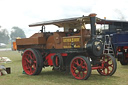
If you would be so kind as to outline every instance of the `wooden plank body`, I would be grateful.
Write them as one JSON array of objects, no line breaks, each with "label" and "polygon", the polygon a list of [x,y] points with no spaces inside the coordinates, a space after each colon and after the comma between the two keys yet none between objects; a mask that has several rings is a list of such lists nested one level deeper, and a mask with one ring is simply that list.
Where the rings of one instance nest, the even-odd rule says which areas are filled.
[{"label": "wooden plank body", "polygon": [[35,38],[29,38],[17,39],[16,41],[17,45],[34,45],[37,44],[35,45],[42,44],[46,44],[46,39],[43,37],[39,37]]}]

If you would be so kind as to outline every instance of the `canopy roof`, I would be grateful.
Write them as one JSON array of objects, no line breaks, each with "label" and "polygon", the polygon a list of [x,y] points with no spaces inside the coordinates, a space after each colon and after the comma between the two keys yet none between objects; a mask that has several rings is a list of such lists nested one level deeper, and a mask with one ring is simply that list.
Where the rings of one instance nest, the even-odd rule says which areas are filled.
[{"label": "canopy roof", "polygon": [[[89,24],[90,22],[90,17],[88,16],[85,16],[81,17],[72,18],[64,19],[56,20],[46,21],[34,23],[29,25],[29,27],[37,26],[48,25],[55,25],[59,27],[63,27],[67,25],[74,25],[74,26],[84,22],[85,24]],[[101,21],[99,20],[101,19],[96,17],[96,22],[99,21]]]},{"label": "canopy roof", "polygon": [[128,21],[118,20],[111,20],[102,19],[96,23],[99,24],[106,24],[119,23],[127,23],[128,25]]},{"label": "canopy roof", "polygon": [[[90,15],[97,15],[95,14],[90,14],[89,16],[78,17],[72,18],[63,19],[55,20],[46,21],[34,23],[29,25],[29,27],[39,26],[48,25],[55,25],[59,27],[68,27],[66,26],[71,27],[76,27],[81,25],[81,23],[84,24],[82,23],[89,24],[90,24],[90,18],[91,16]],[[114,24],[119,25],[123,23],[123,24],[127,24],[128,26],[128,21],[115,20],[111,20],[101,19],[97,17],[96,18],[96,23],[99,24],[111,24],[116,23]]]}]

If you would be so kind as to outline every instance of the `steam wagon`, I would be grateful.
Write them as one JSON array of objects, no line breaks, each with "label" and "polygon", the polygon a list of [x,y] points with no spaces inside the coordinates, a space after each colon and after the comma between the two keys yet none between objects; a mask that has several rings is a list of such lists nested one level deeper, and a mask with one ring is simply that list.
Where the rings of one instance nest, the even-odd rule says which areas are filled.
[{"label": "steam wagon", "polygon": [[[108,54],[109,55],[103,54],[103,46],[104,42],[99,38],[97,38],[96,31],[96,22],[100,21],[101,19],[96,17],[96,14],[89,14],[91,15],[87,16],[72,18],[56,20],[43,22],[33,23],[35,24],[30,24],[29,27],[39,26],[43,26],[40,33],[36,33],[30,37],[28,38],[21,39],[17,39],[14,43],[14,49],[17,50],[23,51],[22,58],[22,63],[23,69],[27,75],[36,75],[40,74],[40,73],[44,67],[53,66],[53,69],[56,70],[71,72],[72,76],[77,79],[84,79],[84,80],[88,79],[90,75],[92,70],[97,70],[98,73],[105,76],[110,76],[114,74],[116,70],[117,66],[115,58],[112,55]],[[45,32],[45,25],[51,25],[51,24],[63,29],[63,32],[58,31],[54,32]],[[86,24],[90,24],[90,26],[91,30],[86,28],[85,26]]]},{"label": "steam wagon", "polygon": [[120,60],[121,65],[128,65],[128,21],[114,20],[102,20],[96,23],[101,24],[107,25],[107,29],[103,30],[102,35],[103,35],[105,36],[104,41],[107,43],[104,43],[104,47],[106,46],[106,48],[104,48],[104,52],[104,53],[108,54],[112,54],[116,57],[119,62]]}]

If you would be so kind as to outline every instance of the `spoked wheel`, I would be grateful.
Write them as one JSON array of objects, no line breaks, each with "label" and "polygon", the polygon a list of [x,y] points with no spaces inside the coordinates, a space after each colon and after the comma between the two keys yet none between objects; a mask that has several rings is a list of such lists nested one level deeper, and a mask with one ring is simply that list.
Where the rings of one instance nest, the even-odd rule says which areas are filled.
[{"label": "spoked wheel", "polygon": [[100,61],[105,64],[104,65],[103,69],[97,69],[98,73],[105,76],[112,76],[115,72],[117,68],[117,64],[115,58],[111,55],[102,55],[101,60]]},{"label": "spoked wheel", "polygon": [[90,62],[86,57],[82,56],[77,56],[73,58],[70,64],[70,71],[73,77],[77,79],[86,79],[84,80],[88,79],[91,73],[91,66]]},{"label": "spoked wheel", "polygon": [[42,63],[41,65],[42,59],[41,61],[41,56],[40,56],[38,51],[34,49],[26,49],[23,54],[22,59],[22,65],[24,70],[26,74],[31,75],[37,75],[41,72],[42,68]]}]

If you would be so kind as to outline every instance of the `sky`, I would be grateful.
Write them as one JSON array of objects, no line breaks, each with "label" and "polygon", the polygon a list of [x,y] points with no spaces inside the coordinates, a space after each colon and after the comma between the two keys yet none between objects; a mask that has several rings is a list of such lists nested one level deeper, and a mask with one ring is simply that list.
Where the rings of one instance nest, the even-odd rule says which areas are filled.
[{"label": "sky", "polygon": [[[28,37],[37,32],[42,28],[40,27],[30,27],[27,25],[37,22],[52,20],[67,18],[78,17],[85,15],[86,16],[90,14],[91,13],[96,13],[97,15],[97,17],[102,18],[106,17],[107,19],[116,20],[120,20],[120,19],[128,21],[128,13],[127,15],[128,9],[128,0],[0,0],[0,26],[2,26],[2,28],[6,28],[9,32],[10,34],[11,29],[13,26],[17,26],[21,28],[25,31],[26,36]],[[55,31],[57,30],[51,29],[53,27],[49,27],[45,30],[48,31]]]}]

